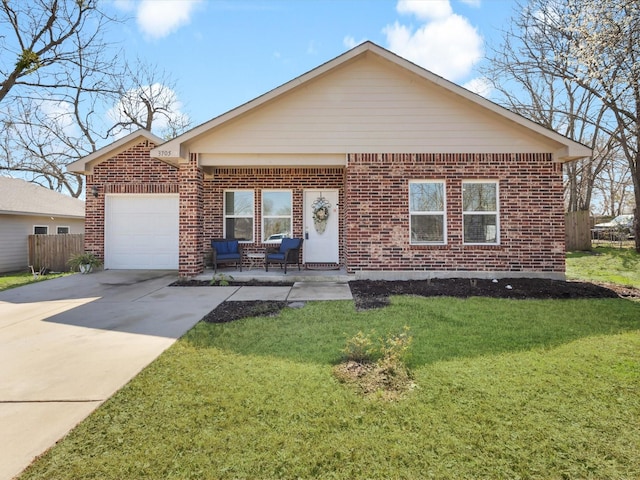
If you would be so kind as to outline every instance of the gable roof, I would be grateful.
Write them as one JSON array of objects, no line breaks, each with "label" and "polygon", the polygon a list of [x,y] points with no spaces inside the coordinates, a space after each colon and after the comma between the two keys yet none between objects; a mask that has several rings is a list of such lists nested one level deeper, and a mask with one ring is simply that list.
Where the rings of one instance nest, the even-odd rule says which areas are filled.
[{"label": "gable roof", "polygon": [[54,191],[33,183],[20,179],[0,176],[0,214],[51,216],[75,218],[85,218],[85,205],[84,201]]},{"label": "gable roof", "polygon": [[151,156],[160,159],[177,161],[181,158],[187,159],[190,145],[217,129],[230,124],[241,117],[308,85],[312,82],[360,58],[370,55],[416,75],[426,82],[463,102],[469,102],[470,106],[481,110],[505,123],[509,123],[522,130],[527,130],[552,146],[555,161],[565,162],[591,156],[592,151],[587,147],[555,132],[459,86],[371,42],[365,42],[328,62],[280,86],[253,100],[196,127],[189,131],[163,144],[159,145],[151,151]]},{"label": "gable roof", "polygon": [[[67,171],[78,173],[91,174],[94,166],[118,154],[145,140],[151,141],[154,145],[159,145],[165,141],[148,131],[143,129],[139,129],[94,152],[91,154],[67,165]],[[171,164],[176,165],[169,159],[161,159]]]}]

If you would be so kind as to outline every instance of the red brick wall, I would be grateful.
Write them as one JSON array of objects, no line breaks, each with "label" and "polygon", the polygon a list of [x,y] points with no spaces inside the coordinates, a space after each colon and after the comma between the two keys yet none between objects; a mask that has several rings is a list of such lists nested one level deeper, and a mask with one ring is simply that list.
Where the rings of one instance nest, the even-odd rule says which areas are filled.
[{"label": "red brick wall", "polygon": [[179,245],[179,275],[186,277],[197,275],[203,271],[204,263],[203,246],[204,242],[203,231],[203,187],[204,175],[198,164],[197,154],[191,154],[189,161],[180,164],[180,217],[179,222],[180,226]]},{"label": "red brick wall", "polygon": [[[347,168],[217,168],[204,177],[194,155],[178,169],[148,156],[153,144],[146,141],[96,166],[92,175],[87,176],[87,195],[85,232],[85,249],[104,257],[104,193],[180,193],[180,275],[191,276],[201,272],[210,239],[223,236],[223,192],[227,189],[253,189],[255,193],[255,243],[245,247],[246,251],[264,252],[260,239],[261,189],[291,189],[293,193],[293,236],[303,236],[303,189],[322,188],[339,189],[340,215],[340,259],[350,272],[363,270],[466,271],[545,272],[564,273],[564,223],[561,167],[551,162],[550,154],[349,154]],[[409,245],[408,187],[409,180],[446,180],[447,208],[447,244],[437,246]],[[499,180],[500,244],[495,246],[462,245],[462,181],[475,180]],[[95,199],[90,192],[94,185],[98,186],[99,196]]]},{"label": "red brick wall", "polygon": [[[92,174],[86,176],[86,185],[85,250],[92,252],[104,260],[104,216],[105,194],[112,193],[138,193],[142,194],[155,193],[178,193],[179,178],[178,169],[165,163],[150,157],[149,151],[156,146],[149,141],[145,140],[127,150],[95,166]],[[92,190],[95,185],[98,189],[98,197],[92,196]]]},{"label": "red brick wall", "polygon": [[[266,246],[260,243],[261,225],[261,190],[266,189],[291,189],[293,200],[293,237],[303,237],[303,189],[315,189],[322,188],[339,190],[339,204],[344,205],[344,178],[345,172],[343,168],[216,168],[212,175],[206,178],[204,184],[204,236],[206,240],[205,251],[209,248],[208,240],[212,238],[222,238],[224,230],[223,221],[223,191],[231,189],[253,189],[255,202],[254,237],[255,243],[243,246],[246,252],[264,252]],[[340,241],[344,240],[344,209],[339,209],[339,215]],[[339,259],[344,258],[344,251],[342,243],[339,250]]]},{"label": "red brick wall", "polygon": [[[346,203],[346,263],[350,272],[361,270],[411,270],[541,272],[563,273],[565,268],[564,257],[564,224],[561,165],[552,163],[550,154],[352,154],[348,157]],[[429,246],[410,245],[408,191],[408,180],[431,180],[446,180],[447,210],[447,245]],[[475,179],[499,180],[500,245],[495,246],[481,246],[463,245],[462,214],[462,181]]]}]

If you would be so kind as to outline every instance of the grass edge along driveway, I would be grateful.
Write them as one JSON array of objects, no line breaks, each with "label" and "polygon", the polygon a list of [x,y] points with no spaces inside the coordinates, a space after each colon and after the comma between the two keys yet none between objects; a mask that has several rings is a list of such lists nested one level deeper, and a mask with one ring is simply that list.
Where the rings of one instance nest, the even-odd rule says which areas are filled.
[{"label": "grass edge along driveway", "polygon": [[[640,341],[640,304],[624,300],[577,300],[547,301],[394,297],[389,308],[356,313],[351,302],[317,302],[300,309],[285,309],[279,316],[254,318],[220,325],[199,324],[25,472],[21,479],[223,478],[530,478],[640,478]],[[399,329],[408,324],[414,337],[410,364],[418,387],[405,398],[394,403],[364,398],[338,382],[330,375],[346,339],[361,330],[385,333]]]},{"label": "grass edge along driveway", "polygon": [[25,285],[32,283],[49,280],[71,274],[72,273],[58,273],[35,277],[32,273],[24,272],[14,273],[0,273],[0,291]]}]

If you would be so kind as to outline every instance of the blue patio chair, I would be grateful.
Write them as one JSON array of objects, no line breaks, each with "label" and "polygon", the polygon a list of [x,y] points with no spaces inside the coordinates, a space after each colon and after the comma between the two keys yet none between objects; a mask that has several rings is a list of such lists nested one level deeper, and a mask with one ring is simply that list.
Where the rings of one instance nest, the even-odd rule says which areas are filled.
[{"label": "blue patio chair", "polygon": [[281,267],[284,263],[284,273],[287,274],[287,264],[298,264],[298,270],[300,270],[300,251],[302,246],[303,240],[302,238],[283,238],[279,246],[280,247],[268,247],[265,253],[265,266],[267,273],[268,271],[269,263],[279,263]]},{"label": "blue patio chair", "polygon": [[235,263],[237,268],[242,272],[242,246],[238,240],[218,239],[211,240],[212,254],[212,260],[214,271],[214,275],[217,271],[217,265],[225,263]]}]

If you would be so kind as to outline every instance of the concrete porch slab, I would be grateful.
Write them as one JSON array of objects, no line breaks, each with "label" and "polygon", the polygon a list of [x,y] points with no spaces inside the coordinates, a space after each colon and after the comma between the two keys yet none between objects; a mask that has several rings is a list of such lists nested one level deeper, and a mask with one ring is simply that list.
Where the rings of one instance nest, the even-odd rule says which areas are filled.
[{"label": "concrete porch slab", "polygon": [[296,282],[292,288],[287,301],[304,301],[327,300],[352,300],[353,298],[348,284],[335,282],[303,282]]},{"label": "concrete porch slab", "polygon": [[291,287],[273,287],[251,286],[245,286],[239,288],[232,296],[227,299],[227,301],[251,301],[262,300],[283,301],[287,301]]}]

